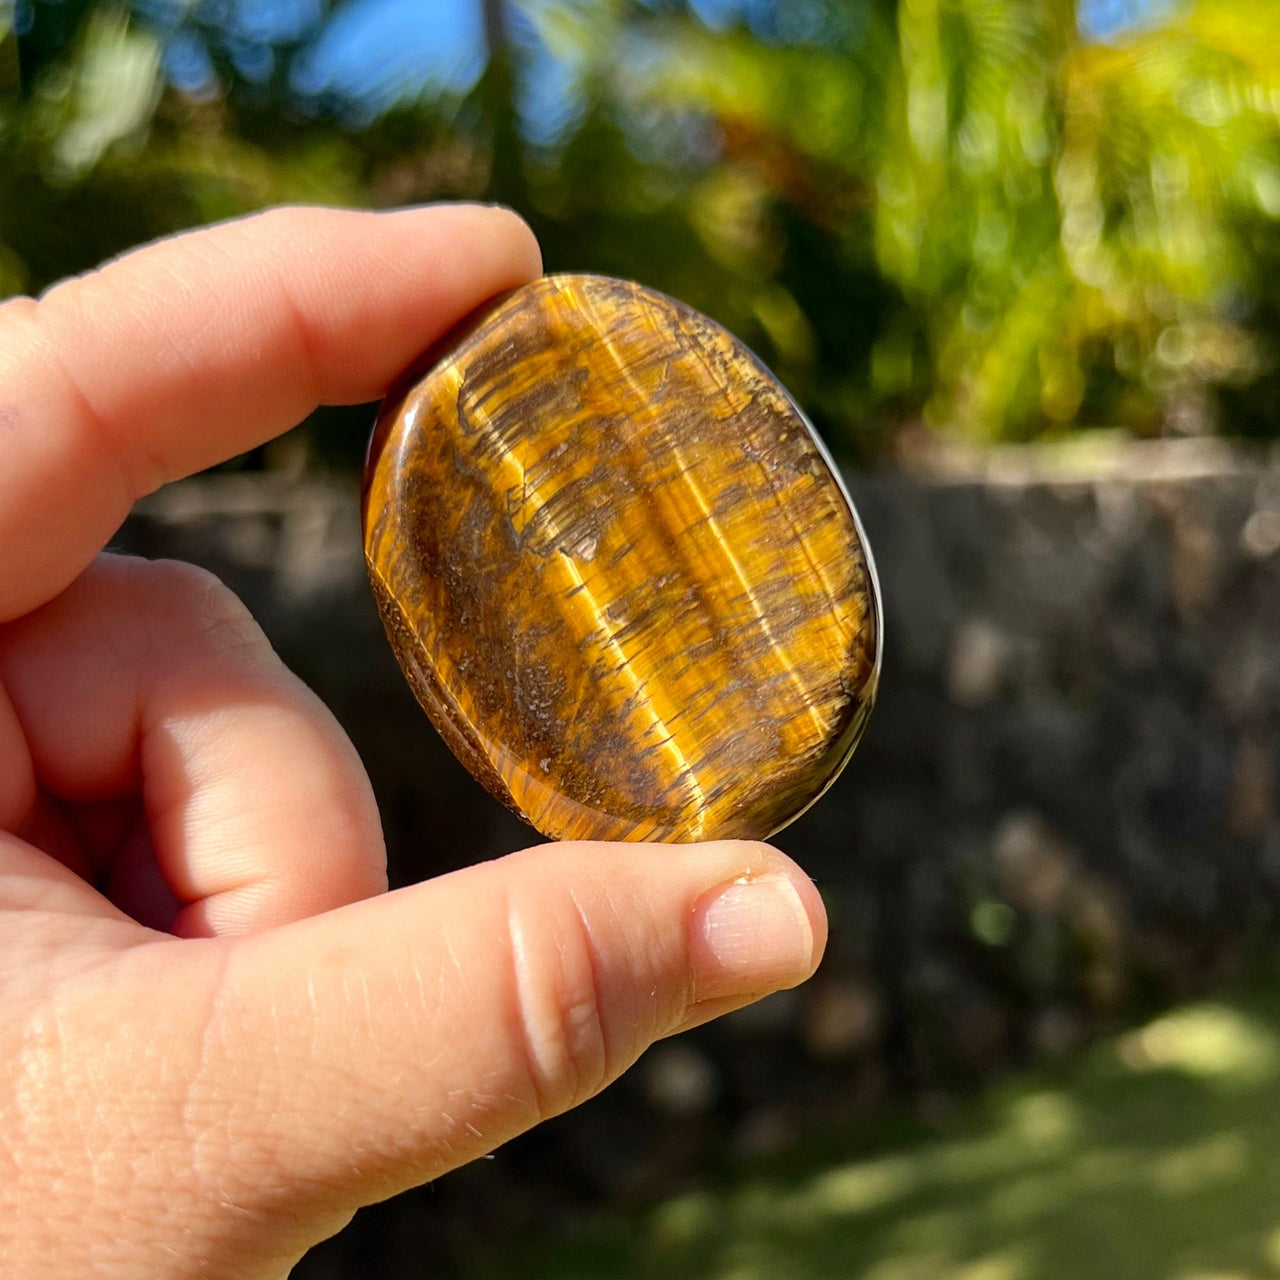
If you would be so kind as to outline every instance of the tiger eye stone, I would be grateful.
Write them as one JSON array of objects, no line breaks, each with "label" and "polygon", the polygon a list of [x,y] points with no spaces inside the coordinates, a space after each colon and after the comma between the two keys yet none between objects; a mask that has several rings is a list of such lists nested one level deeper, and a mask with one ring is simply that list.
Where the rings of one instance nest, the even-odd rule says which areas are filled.
[{"label": "tiger eye stone", "polygon": [[682,304],[634,284],[589,275],[543,278],[496,301],[417,366],[385,402],[371,442],[363,505],[367,567],[386,631],[415,694],[455,754],[497,798],[548,837],[676,841],[769,835],[809,807],[847,762],[870,712],[878,679],[881,621],[874,570],[853,506],[806,420],[766,369],[724,329]]}]

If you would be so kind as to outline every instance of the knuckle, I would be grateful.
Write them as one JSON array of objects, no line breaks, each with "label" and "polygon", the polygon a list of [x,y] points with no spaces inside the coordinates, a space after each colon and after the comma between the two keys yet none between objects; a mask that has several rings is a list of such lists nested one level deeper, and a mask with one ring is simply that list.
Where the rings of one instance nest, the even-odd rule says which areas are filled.
[{"label": "knuckle", "polygon": [[523,909],[519,901],[509,898],[507,919],[512,987],[517,1015],[517,1033],[539,1120],[563,1113],[596,1094],[614,1077],[614,1053],[610,1042],[594,944],[578,909],[572,904],[559,917],[561,925],[550,945],[538,946],[538,921],[546,919],[545,909]]},{"label": "knuckle", "polygon": [[166,632],[176,633],[189,644],[196,642],[205,653],[215,656],[241,651],[270,653],[269,643],[248,609],[235,593],[212,572],[189,563],[171,560],[141,561],[143,585],[153,612],[158,614]]},{"label": "knuckle", "polygon": [[269,242],[281,237],[289,238],[319,231],[335,221],[341,211],[320,208],[298,204],[282,204],[270,208],[241,224],[247,233]]}]

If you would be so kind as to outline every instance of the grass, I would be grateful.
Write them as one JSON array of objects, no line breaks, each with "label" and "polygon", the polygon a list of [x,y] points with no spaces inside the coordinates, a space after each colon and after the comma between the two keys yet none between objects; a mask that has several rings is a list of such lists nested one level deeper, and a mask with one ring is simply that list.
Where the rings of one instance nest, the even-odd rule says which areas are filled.
[{"label": "grass", "polygon": [[628,1215],[604,1215],[567,1238],[547,1240],[480,1265],[476,1277],[535,1276],[543,1280],[1239,1280],[1280,1280],[1280,1000],[1268,995],[1189,1005],[1107,1043],[1053,1076],[1022,1079],[961,1108],[941,1132],[904,1134],[868,1153],[857,1137],[809,1143],[762,1171],[743,1171],[711,1187]]}]

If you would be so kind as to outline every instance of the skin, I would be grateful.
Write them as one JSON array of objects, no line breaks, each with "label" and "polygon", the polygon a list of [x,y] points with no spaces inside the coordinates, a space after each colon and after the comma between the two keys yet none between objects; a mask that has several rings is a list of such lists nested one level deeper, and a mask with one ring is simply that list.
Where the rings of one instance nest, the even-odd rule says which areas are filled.
[{"label": "skin", "polygon": [[539,250],[525,225],[505,210],[456,206],[380,214],[284,209],[155,244],[44,295],[0,305],[0,931],[0,1272],[9,1277],[279,1277],[362,1206],[441,1175],[600,1091],[656,1040],[805,979],[819,962],[827,931],[819,895],[796,865],[767,845],[544,845],[389,894],[379,818],[359,759],[328,711],[280,663],[243,606],[218,580],[193,567],[100,553],[137,497],[289,429],[314,406],[373,400],[414,357],[479,302],[540,272]]}]

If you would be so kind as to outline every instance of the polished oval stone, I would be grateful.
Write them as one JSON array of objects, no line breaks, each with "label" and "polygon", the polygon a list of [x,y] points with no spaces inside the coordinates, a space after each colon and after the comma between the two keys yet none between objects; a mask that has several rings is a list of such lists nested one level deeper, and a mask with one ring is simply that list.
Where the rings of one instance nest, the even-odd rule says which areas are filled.
[{"label": "polished oval stone", "polygon": [[372,585],[393,649],[416,695],[455,754],[497,798],[548,837],[676,841],[769,835],[798,815],[829,785],[853,751],[874,700],[882,639],[873,565],[854,508],[805,418],[759,361],[724,329],[679,302],[634,284],[593,276],[545,277],[492,303],[417,366],[383,405],[370,447],[364,491],[365,552]]}]

